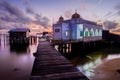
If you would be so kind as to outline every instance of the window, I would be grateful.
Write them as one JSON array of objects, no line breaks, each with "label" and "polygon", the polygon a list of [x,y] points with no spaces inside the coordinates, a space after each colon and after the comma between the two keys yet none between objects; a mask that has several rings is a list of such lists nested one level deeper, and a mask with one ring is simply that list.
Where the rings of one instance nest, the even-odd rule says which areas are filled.
[{"label": "window", "polygon": [[65,35],[68,36],[68,31],[67,32],[66,30]]},{"label": "window", "polygon": [[99,36],[102,36],[102,30],[99,30]]},{"label": "window", "polygon": [[88,33],[88,31],[86,31],[85,34],[86,37],[89,36]]},{"label": "window", "polygon": [[84,33],[83,30],[83,24],[77,24],[77,39],[79,39],[83,38]]},{"label": "window", "polygon": [[99,36],[98,33],[98,29],[96,29],[95,32],[95,36]]},{"label": "window", "polygon": [[83,36],[83,31],[80,31],[80,36]]},{"label": "window", "polygon": [[60,32],[60,29],[55,29],[55,32]]},{"label": "window", "polygon": [[88,28],[87,27],[84,31],[84,37],[89,37],[90,35],[89,30],[88,32]]},{"label": "window", "polygon": [[90,36],[94,36],[94,31],[92,27],[90,31]]}]

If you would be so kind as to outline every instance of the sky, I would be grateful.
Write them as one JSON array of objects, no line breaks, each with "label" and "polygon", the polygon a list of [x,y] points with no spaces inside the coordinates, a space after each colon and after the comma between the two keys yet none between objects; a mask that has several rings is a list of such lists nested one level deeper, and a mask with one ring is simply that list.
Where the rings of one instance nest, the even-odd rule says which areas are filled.
[{"label": "sky", "polygon": [[105,29],[109,29],[115,31],[120,31],[120,0],[0,0],[0,29],[10,29],[16,27],[27,27],[31,29],[33,31],[43,32],[44,31],[51,31],[52,27],[52,23],[53,25],[58,20],[60,16],[63,16],[65,20],[66,19],[70,19],[73,13],[74,14],[76,10],[78,12],[83,19],[84,19],[96,22],[100,21],[104,23],[104,27]]}]

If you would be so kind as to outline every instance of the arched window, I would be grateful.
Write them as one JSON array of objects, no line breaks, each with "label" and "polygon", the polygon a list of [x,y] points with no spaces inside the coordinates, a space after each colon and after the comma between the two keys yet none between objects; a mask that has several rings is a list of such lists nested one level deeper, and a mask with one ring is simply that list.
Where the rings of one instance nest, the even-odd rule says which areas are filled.
[{"label": "arched window", "polygon": [[85,27],[84,36],[85,37],[91,36],[90,35],[90,34],[87,27],[86,29]]},{"label": "arched window", "polygon": [[99,36],[98,29],[96,29],[95,32],[95,36]]},{"label": "arched window", "polygon": [[94,31],[92,27],[90,31],[90,36],[94,36]]},{"label": "arched window", "polygon": [[99,36],[102,36],[102,30],[100,28],[99,32]]},{"label": "arched window", "polygon": [[80,36],[83,36],[83,31],[80,31]]}]

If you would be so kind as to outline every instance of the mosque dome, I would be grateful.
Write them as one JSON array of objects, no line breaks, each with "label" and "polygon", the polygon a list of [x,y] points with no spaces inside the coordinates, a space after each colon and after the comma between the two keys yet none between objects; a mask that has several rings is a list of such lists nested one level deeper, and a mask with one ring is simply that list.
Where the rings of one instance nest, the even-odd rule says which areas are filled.
[{"label": "mosque dome", "polygon": [[64,20],[65,19],[61,16],[60,15],[59,20],[60,22]]},{"label": "mosque dome", "polygon": [[80,18],[81,17],[76,11],[72,16],[72,18]]}]

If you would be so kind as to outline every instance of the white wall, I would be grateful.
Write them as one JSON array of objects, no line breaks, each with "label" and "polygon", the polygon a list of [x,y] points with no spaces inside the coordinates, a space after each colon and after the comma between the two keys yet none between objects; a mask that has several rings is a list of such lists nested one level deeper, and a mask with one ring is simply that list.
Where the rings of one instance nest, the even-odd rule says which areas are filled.
[{"label": "white wall", "polygon": [[82,39],[84,34],[83,29],[83,24],[77,24],[77,39]]},{"label": "white wall", "polygon": [[62,39],[65,40],[69,40],[70,38],[70,28],[69,23],[62,23]]},{"label": "white wall", "polygon": [[[57,24],[53,25],[53,39],[56,40],[61,40],[62,38],[62,34],[61,36],[62,31],[60,30],[62,30],[61,26],[63,25],[60,24]],[[59,32],[57,32],[54,30],[59,29]]]},{"label": "white wall", "polygon": [[77,38],[77,24],[71,24],[71,32],[72,40],[76,40]]}]

